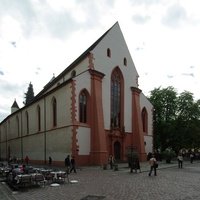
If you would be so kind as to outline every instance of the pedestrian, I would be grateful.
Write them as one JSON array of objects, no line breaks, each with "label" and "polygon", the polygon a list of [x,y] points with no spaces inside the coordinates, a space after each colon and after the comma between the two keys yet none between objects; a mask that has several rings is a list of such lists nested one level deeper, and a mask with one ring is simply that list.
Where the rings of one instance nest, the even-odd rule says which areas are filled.
[{"label": "pedestrian", "polygon": [[136,160],[136,166],[135,170],[136,174],[138,169],[141,174],[141,171],[139,158],[137,155]]},{"label": "pedestrian", "polygon": [[149,161],[150,168],[149,175],[150,177],[153,170],[154,170],[154,176],[157,176],[157,170],[156,170],[158,166],[157,161],[154,154],[152,154],[152,156]]},{"label": "pedestrian", "polygon": [[29,163],[29,158],[26,154],[25,161],[26,165],[30,164]]},{"label": "pedestrian", "polygon": [[70,159],[70,155],[68,155],[65,159],[65,166],[67,169],[66,168],[67,173],[69,173],[71,164]]},{"label": "pedestrian", "polygon": [[182,168],[183,164],[183,157],[182,153],[179,153],[177,158],[178,162],[178,168]]},{"label": "pedestrian", "polygon": [[50,155],[49,157],[49,163],[50,167],[52,163],[52,159]]},{"label": "pedestrian", "polygon": [[71,158],[71,165],[70,174],[73,170],[75,174],[76,172],[76,168],[75,157],[73,155]]},{"label": "pedestrian", "polygon": [[190,162],[192,165],[194,158],[194,153],[192,151],[190,154]]},{"label": "pedestrian", "polygon": [[111,155],[110,155],[108,160],[109,166],[110,164],[110,169],[113,169],[114,161],[114,157]]}]

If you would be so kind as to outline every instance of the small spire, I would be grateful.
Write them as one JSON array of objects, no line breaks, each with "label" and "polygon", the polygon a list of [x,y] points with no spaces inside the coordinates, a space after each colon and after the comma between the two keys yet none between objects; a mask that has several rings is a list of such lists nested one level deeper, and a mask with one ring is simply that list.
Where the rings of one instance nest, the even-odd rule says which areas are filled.
[{"label": "small spire", "polygon": [[10,107],[14,108],[18,108],[19,110],[19,107],[16,101],[16,100],[15,98],[13,105]]}]

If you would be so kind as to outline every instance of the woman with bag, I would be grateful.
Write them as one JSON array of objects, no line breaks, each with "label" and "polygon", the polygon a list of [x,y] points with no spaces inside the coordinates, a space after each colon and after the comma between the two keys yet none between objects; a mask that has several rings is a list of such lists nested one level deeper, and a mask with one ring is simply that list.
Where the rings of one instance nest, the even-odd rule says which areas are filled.
[{"label": "woman with bag", "polygon": [[153,170],[154,170],[154,176],[157,176],[157,172],[156,168],[158,167],[157,161],[154,154],[152,154],[152,156],[149,161],[150,167],[149,175],[150,177]]}]

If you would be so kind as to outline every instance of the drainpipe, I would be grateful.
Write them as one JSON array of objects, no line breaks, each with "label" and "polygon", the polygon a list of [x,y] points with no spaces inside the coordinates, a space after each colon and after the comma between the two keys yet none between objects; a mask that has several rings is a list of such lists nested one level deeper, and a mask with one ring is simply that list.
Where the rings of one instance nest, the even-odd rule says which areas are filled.
[{"label": "drainpipe", "polygon": [[44,96],[44,164],[46,164],[46,99]]},{"label": "drainpipe", "polygon": [[21,160],[23,160],[23,124],[22,115],[22,111],[21,113]]}]

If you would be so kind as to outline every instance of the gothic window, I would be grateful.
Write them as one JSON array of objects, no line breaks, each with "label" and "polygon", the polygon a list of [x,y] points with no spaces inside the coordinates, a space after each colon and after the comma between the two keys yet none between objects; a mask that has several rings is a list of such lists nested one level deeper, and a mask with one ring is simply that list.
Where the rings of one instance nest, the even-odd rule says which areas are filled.
[{"label": "gothic window", "polygon": [[123,60],[124,66],[127,66],[127,60],[124,56],[124,62]]},{"label": "gothic window", "polygon": [[146,108],[143,108],[142,111],[142,118],[143,132],[146,133],[147,133],[147,128],[148,130],[147,126],[148,128],[148,116]]},{"label": "gothic window", "polygon": [[107,52],[107,57],[111,57],[111,51],[108,47]]},{"label": "gothic window", "polygon": [[52,113],[53,125],[54,127],[57,126],[57,103],[55,97],[52,99]]},{"label": "gothic window", "polygon": [[26,129],[28,135],[29,133],[29,116],[27,110],[25,114],[26,120]]},{"label": "gothic window", "polygon": [[38,127],[38,131],[42,130],[41,129],[41,110],[39,104],[37,107],[37,115]]},{"label": "gothic window", "polygon": [[122,91],[122,77],[119,68],[116,68],[113,72],[111,76],[111,127],[113,128],[117,128],[121,127],[121,109]]},{"label": "gothic window", "polygon": [[79,121],[83,123],[87,123],[87,95],[85,91],[83,91],[80,93],[79,100]]}]

